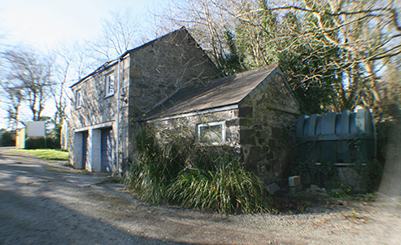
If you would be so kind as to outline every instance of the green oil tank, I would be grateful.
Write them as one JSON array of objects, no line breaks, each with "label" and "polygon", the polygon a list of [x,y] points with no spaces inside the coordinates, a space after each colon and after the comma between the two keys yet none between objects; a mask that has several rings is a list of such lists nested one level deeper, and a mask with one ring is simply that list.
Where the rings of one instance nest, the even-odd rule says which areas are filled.
[{"label": "green oil tank", "polygon": [[375,154],[375,131],[373,119],[369,110],[365,109],[359,109],[356,113],[348,111],[341,113],[327,113],[322,115],[314,114],[309,116],[305,115],[300,115],[297,122],[296,137],[298,144],[298,155],[300,159],[309,159],[316,163],[326,163],[330,162],[339,165],[348,165],[354,163],[365,163],[373,161]]}]

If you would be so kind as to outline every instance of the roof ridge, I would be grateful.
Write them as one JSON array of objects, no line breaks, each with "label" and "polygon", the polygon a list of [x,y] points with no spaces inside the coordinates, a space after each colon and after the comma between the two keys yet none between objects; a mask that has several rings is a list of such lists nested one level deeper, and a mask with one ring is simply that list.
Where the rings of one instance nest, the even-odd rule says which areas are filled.
[{"label": "roof ridge", "polygon": [[100,72],[113,65],[114,65],[113,62],[115,62],[119,59],[120,59],[129,53],[135,50],[137,50],[144,47],[149,45],[154,42],[167,36],[179,31],[183,31],[183,30],[189,33],[185,26],[183,26],[178,29],[169,32],[161,36],[149,41],[131,49],[127,50],[115,59],[110,60],[105,62],[92,72],[87,75],[75,83],[70,86],[70,88],[71,88],[87,79],[87,78],[96,74]]},{"label": "roof ridge", "polygon": [[216,108],[230,104],[234,104],[239,103],[264,81],[273,72],[278,68],[277,64],[267,66],[235,74],[227,77],[216,79],[207,86],[196,86],[190,88],[186,87],[179,89],[172,94],[161,101],[145,113],[142,118],[138,119],[141,121],[150,120],[167,115],[174,115],[184,113],[188,113],[192,111],[200,111],[212,108]]}]

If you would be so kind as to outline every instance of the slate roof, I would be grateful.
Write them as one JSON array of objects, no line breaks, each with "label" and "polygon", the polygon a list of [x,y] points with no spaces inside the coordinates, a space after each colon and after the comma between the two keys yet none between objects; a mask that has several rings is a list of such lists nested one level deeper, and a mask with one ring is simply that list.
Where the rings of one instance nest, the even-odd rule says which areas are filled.
[{"label": "slate roof", "polygon": [[274,71],[278,66],[276,64],[254,70],[244,72],[231,76],[215,80],[208,86],[203,86],[178,90],[175,94],[174,94],[157,105],[151,110],[145,114],[141,121],[146,121],[159,118],[193,112],[222,107],[237,104],[243,100],[248,95]]}]

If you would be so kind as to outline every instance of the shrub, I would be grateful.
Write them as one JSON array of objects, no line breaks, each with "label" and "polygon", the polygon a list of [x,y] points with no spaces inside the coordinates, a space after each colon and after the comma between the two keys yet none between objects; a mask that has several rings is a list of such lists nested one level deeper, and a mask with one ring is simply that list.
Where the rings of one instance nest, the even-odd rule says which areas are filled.
[{"label": "shrub", "polygon": [[52,137],[47,137],[46,139],[43,137],[37,137],[33,138],[27,138],[25,142],[25,149],[46,149],[44,148],[51,149],[60,149],[60,140],[56,138]]},{"label": "shrub", "polygon": [[[189,130],[181,130],[179,134],[174,130],[163,131],[163,136],[158,135],[148,128],[143,128],[137,135],[137,148],[139,153],[135,160],[130,166],[125,176],[125,183],[143,200],[151,204],[169,203],[188,208],[198,208],[202,210],[224,213],[242,212],[251,213],[268,209],[267,193],[261,181],[252,173],[246,171],[241,163],[230,155],[231,149],[227,147],[210,147],[194,144],[194,139]],[[159,142],[165,140],[162,145],[156,141],[156,137],[163,137]]]},{"label": "shrub", "polygon": [[335,182],[338,175],[337,170],[334,164],[329,162],[327,163],[322,163],[319,165],[317,165],[312,161],[308,159],[303,159],[298,162],[298,164],[292,166],[291,175],[301,175],[302,185],[307,186],[310,184],[315,184],[321,187],[330,187]]},{"label": "shrub", "polygon": [[222,213],[226,213],[241,212],[250,213],[267,210],[267,204],[266,193],[260,180],[253,174],[245,171],[243,167],[236,161],[227,162],[223,160],[216,166],[216,170],[212,171],[198,168],[192,168],[184,169],[173,183],[168,189],[168,196],[170,200],[184,207],[194,207],[208,211],[216,211]]},{"label": "shrub", "polygon": [[0,131],[0,146],[15,146],[15,133],[14,133],[7,131]]},{"label": "shrub", "polygon": [[151,204],[157,204],[166,203],[165,195],[167,186],[171,183],[181,170],[185,161],[183,161],[184,157],[177,146],[177,141],[173,144],[167,144],[164,148],[155,141],[155,135],[153,131],[144,128],[137,134],[136,138],[138,154],[133,164],[130,165],[126,174],[125,183],[136,192],[137,195],[143,200]]},{"label": "shrub", "polygon": [[378,190],[380,184],[384,169],[383,165],[379,162],[379,161],[375,160],[374,161],[366,163],[365,165],[359,164],[355,164],[354,166],[354,170],[361,176],[367,192],[374,192]]},{"label": "shrub", "polygon": [[170,178],[166,177],[168,173],[165,168],[163,170],[163,162],[158,161],[153,157],[145,154],[141,154],[129,168],[125,176],[125,183],[144,201],[150,204],[161,204],[165,202],[165,197],[166,187]]}]

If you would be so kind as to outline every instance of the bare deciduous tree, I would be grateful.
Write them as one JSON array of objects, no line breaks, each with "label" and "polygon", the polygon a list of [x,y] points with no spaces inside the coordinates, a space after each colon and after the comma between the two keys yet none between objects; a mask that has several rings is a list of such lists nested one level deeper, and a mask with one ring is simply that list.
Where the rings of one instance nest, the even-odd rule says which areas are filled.
[{"label": "bare deciduous tree", "polygon": [[141,43],[140,32],[139,24],[133,15],[128,10],[123,13],[121,12],[115,12],[111,13],[109,18],[102,19],[102,32],[94,41],[88,42],[88,50],[91,55],[89,55],[98,62],[103,63],[113,59],[124,53],[125,51],[138,45]]},{"label": "bare deciduous tree", "polygon": [[67,104],[66,95],[65,91],[68,80],[67,81],[70,70],[72,60],[70,59],[65,59],[63,64],[58,67],[57,74],[58,84],[56,85],[51,86],[50,91],[54,101],[56,111],[53,118],[53,121],[55,125],[61,125],[65,117]]},{"label": "bare deciduous tree", "polygon": [[20,89],[13,87],[9,82],[3,81],[5,82],[2,81],[0,85],[2,90],[1,89],[2,101],[3,103],[7,104],[7,109],[6,109],[8,122],[8,126],[13,132],[18,126],[20,109],[22,102],[22,95]]},{"label": "bare deciduous tree", "polygon": [[197,41],[208,54],[220,69],[224,66],[222,58],[231,51],[227,41],[227,32],[235,29],[236,18],[216,6],[219,4],[229,4],[229,1],[223,0],[186,0],[182,1],[170,0],[170,8],[165,11],[160,17],[170,24],[175,24],[175,27],[182,26],[186,26]]},{"label": "bare deciduous tree", "polygon": [[32,120],[37,121],[41,119],[45,103],[50,96],[50,89],[54,82],[52,81],[53,63],[49,57],[41,56],[26,48],[18,47],[20,48],[14,48],[2,53],[6,73],[5,76],[7,87],[7,91],[9,91],[10,99],[26,103],[32,114]]},{"label": "bare deciduous tree", "polygon": [[390,71],[388,60],[401,54],[401,26],[399,16],[399,3],[395,1],[377,1],[367,0],[359,1],[319,0],[281,1],[270,2],[265,0],[244,1],[240,0],[195,0],[173,1],[171,13],[166,19],[175,23],[187,25],[201,44],[206,49],[218,66],[221,59],[228,52],[230,47],[225,36],[225,31],[230,30],[235,33],[233,37],[240,53],[245,56],[244,65],[249,68],[255,68],[272,63],[280,63],[290,79],[294,88],[299,89],[305,98],[315,96],[321,111],[335,111],[352,110],[359,104],[372,108],[378,117],[383,111],[383,101],[385,94],[379,92],[380,83],[386,82],[381,79],[383,73]]},{"label": "bare deciduous tree", "polygon": [[218,7],[237,19],[240,24],[237,28],[242,34],[242,40],[248,60],[253,61],[254,66],[258,66],[264,63],[275,62],[288,62],[299,60],[298,65],[291,64],[286,66],[287,75],[296,81],[293,85],[306,87],[327,84],[324,88],[328,90],[331,101],[327,110],[341,111],[354,108],[358,103],[370,108],[374,108],[377,116],[383,111],[382,96],[378,90],[381,75],[388,59],[400,55],[401,51],[401,27],[395,1],[374,1],[368,0],[358,1],[318,0],[307,0],[284,3],[271,3],[267,1],[244,1],[230,0],[230,4],[217,4]]},{"label": "bare deciduous tree", "polygon": [[[382,98],[384,98],[384,104],[390,106],[385,109],[393,110],[391,109],[394,105],[398,107],[398,110],[401,110],[401,55],[388,60],[387,65],[386,63],[386,68],[379,83],[379,90]],[[387,114],[393,116],[394,113],[388,112]]]}]

